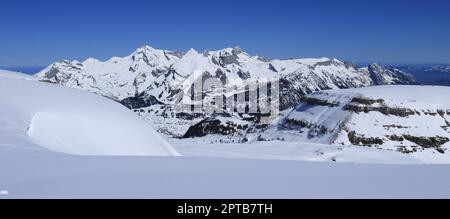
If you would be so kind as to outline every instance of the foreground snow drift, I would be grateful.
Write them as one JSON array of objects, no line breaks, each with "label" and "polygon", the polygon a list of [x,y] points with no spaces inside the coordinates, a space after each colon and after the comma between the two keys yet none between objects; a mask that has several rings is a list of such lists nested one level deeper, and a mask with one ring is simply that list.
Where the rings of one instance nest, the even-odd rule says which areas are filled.
[{"label": "foreground snow drift", "polygon": [[54,151],[80,155],[146,155],[161,156],[177,155],[176,151],[148,125],[127,109],[114,101],[93,94],[55,85],[38,82],[19,74],[3,71],[0,75],[0,147],[8,146],[17,147],[34,147],[38,145]]}]

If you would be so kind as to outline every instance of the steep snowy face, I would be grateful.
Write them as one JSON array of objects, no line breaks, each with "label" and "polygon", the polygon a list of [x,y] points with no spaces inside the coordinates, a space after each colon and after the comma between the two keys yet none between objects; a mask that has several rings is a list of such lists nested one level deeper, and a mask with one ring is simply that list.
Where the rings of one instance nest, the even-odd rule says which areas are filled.
[{"label": "steep snowy face", "polygon": [[287,61],[289,68],[286,67],[285,61],[274,61],[273,65],[283,76],[280,81],[281,83],[281,109],[283,110],[296,106],[303,96],[320,90],[362,87],[372,85],[378,85],[371,78],[355,69],[353,65],[334,59],[323,58],[321,59],[300,59]]},{"label": "steep snowy face", "polygon": [[298,140],[345,145],[354,145],[371,147],[407,153],[424,160],[450,160],[449,152],[450,144],[450,88],[446,87],[416,86],[379,86],[354,89],[325,91],[319,92],[306,96],[298,106],[277,124],[262,133],[262,137],[268,139],[276,137],[286,140]]},{"label": "steep snowy face", "polygon": [[57,85],[40,82],[30,79],[25,81],[20,74],[5,73],[0,71],[0,128],[1,132],[0,147],[6,146],[10,147],[40,149],[45,148],[53,151],[79,155],[125,155],[148,156],[168,156],[177,155],[176,151],[148,125],[134,114],[116,102],[96,95]]},{"label": "steep snowy face", "polygon": [[117,100],[121,100],[128,97],[133,96],[143,91],[159,77],[164,74],[169,70],[171,65],[180,59],[181,54],[169,51],[156,49],[146,46],[138,49],[130,55],[122,58],[114,57],[104,62],[91,58],[88,59],[83,62],[73,61],[63,61],[52,64],[37,74],[38,77],[45,81],[62,84],[66,86],[82,89],[108,97]]},{"label": "steep snowy face", "polygon": [[413,76],[398,69],[386,67],[383,67],[377,64],[372,64],[367,67],[359,70],[363,72],[366,74],[372,79],[373,83],[377,85],[404,84],[416,84],[416,82]]}]

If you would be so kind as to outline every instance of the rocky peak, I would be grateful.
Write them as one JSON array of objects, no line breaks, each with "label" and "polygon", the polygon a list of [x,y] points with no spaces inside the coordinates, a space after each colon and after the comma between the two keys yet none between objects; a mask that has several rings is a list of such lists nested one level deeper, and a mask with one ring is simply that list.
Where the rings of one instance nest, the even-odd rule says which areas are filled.
[{"label": "rocky peak", "polygon": [[368,65],[366,72],[372,80],[375,85],[399,84],[416,84],[416,82],[414,78],[411,74],[401,71],[401,70],[389,67],[384,67],[376,63],[375,63]]},{"label": "rocky peak", "polygon": [[144,46],[139,48],[131,54],[131,58],[133,62],[129,70],[136,71],[143,65],[146,65],[152,68],[167,68],[175,62],[181,58],[181,53],[177,52],[170,51],[158,49],[148,46]]},{"label": "rocky peak", "polygon": [[382,73],[384,71],[383,66],[382,68],[379,64],[375,63],[373,63],[369,65],[368,68],[369,72],[378,73]]},{"label": "rocky peak", "polygon": [[232,53],[232,54],[237,55],[243,53],[243,51],[239,46],[235,46],[234,48],[233,46]]}]

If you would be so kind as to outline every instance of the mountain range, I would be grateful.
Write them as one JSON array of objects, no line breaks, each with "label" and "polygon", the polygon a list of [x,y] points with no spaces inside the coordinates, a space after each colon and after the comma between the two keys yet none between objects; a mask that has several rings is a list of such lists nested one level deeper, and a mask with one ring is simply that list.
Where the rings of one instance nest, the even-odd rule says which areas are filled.
[{"label": "mountain range", "polygon": [[[248,92],[244,87],[249,83],[266,79],[275,78],[279,79],[279,107],[281,112],[279,116],[296,108],[304,99],[306,95],[323,90],[355,88],[382,85],[411,85],[417,83],[412,75],[395,68],[385,67],[374,63],[362,68],[357,68],[353,63],[330,58],[275,59],[269,60],[261,56],[254,56],[250,55],[238,47],[230,48],[214,51],[207,51],[199,52],[193,49],[186,52],[179,52],[153,48],[149,46],[142,46],[126,57],[114,57],[105,61],[90,58],[82,62],[66,60],[54,63],[36,74],[41,81],[60,84],[66,86],[84,90],[104,96],[119,102],[131,109],[145,119],[162,134],[178,138],[216,136],[222,141],[245,142],[249,140],[246,136],[250,133],[259,133],[271,124],[260,124],[260,114],[226,112],[212,116],[202,113],[181,113],[174,109],[177,104],[176,96],[181,92],[185,92],[198,77],[217,79],[239,89],[232,91],[227,91],[226,96],[233,96],[237,93]],[[208,95],[202,94],[202,101],[206,101]],[[250,102],[248,94],[244,102]]]}]

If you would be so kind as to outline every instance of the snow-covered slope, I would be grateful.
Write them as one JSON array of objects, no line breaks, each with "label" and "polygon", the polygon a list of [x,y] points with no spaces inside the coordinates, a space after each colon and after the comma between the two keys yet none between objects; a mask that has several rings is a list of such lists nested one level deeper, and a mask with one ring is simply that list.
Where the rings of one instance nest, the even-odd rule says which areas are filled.
[{"label": "snow-covered slope", "polygon": [[260,138],[267,139],[281,138],[287,141],[293,141],[297,140],[342,145],[354,145],[378,148],[409,154],[425,162],[450,162],[450,87],[416,86],[379,86],[344,90],[322,91],[306,96],[301,104],[276,124],[264,131]]},{"label": "snow-covered slope", "polygon": [[184,135],[190,127],[205,118],[191,118],[178,114],[173,108],[177,94],[191,88],[192,82],[198,80],[199,76],[206,78],[215,78],[228,85],[237,87],[238,90],[225,95],[230,96],[235,93],[244,92],[245,84],[265,79],[278,78],[280,83],[280,108],[283,110],[295,107],[304,95],[317,91],[328,89],[349,88],[388,84],[413,84],[415,79],[408,74],[395,69],[384,68],[377,65],[367,68],[357,69],[350,63],[328,58],[317,58],[278,60],[266,60],[258,56],[252,56],[238,47],[212,51],[198,52],[192,49],[185,53],[156,49],[149,46],[143,46],[128,56],[122,58],[116,57],[106,61],[101,61],[90,58],[82,62],[74,61],[65,61],[54,63],[37,74],[41,80],[89,91],[117,100],[128,107],[134,109],[160,132],[169,135],[179,137]]},{"label": "snow-covered slope", "polygon": [[51,84],[40,82],[24,75],[0,71],[0,147],[23,147],[38,150],[42,147],[55,151],[72,154],[85,155],[161,155],[165,156],[178,155],[175,150],[149,126],[134,114],[118,103],[108,99],[86,92]]},{"label": "snow-covered slope", "polygon": [[360,68],[359,71],[362,72],[370,77],[374,84],[380,85],[399,84],[410,84],[404,82],[411,82],[415,81],[414,77],[410,74],[405,74],[405,72],[401,71],[401,70],[389,67],[383,67],[375,63],[373,64],[368,65],[370,66],[364,68]]},{"label": "snow-covered slope", "polygon": [[23,79],[26,80],[39,80],[39,78],[34,76],[21,73],[0,69],[0,77],[5,78]]},{"label": "snow-covered slope", "polygon": [[188,198],[192,199],[211,198],[238,198],[242,199],[255,198],[265,199],[270,198],[450,198],[450,177],[448,165],[381,165],[347,164],[261,160],[186,157],[114,157],[74,156],[52,153],[0,148],[0,189],[5,195],[0,194],[0,199],[5,198]]},{"label": "snow-covered slope", "polygon": [[[268,143],[260,147],[243,147],[236,145],[209,145],[225,149],[221,155],[219,150],[215,150],[222,158],[227,154],[227,159],[183,156],[184,157],[141,157],[77,156],[55,153],[45,150],[39,150],[29,147],[20,147],[20,141],[16,146],[0,147],[0,199],[7,198],[195,198],[341,198],[450,198],[450,185],[449,165],[399,164],[361,164],[272,160],[279,156],[296,158],[301,145],[287,146],[284,155],[273,149],[273,144]],[[384,159],[400,162],[413,160],[393,153],[378,152],[372,149],[372,153],[366,153],[371,148],[360,148],[358,152],[345,154],[346,148],[342,153],[334,149],[334,155],[338,160],[347,161],[357,158],[347,155],[356,154],[362,159],[364,154],[373,157],[378,153],[379,163]],[[195,145],[180,141],[179,148],[187,152],[202,156],[211,155],[214,151],[204,147],[191,150]],[[245,156],[237,158],[236,154],[246,154],[254,158],[265,158],[253,160]],[[312,147],[306,147],[312,153],[314,152]],[[325,157],[331,155],[325,150]],[[322,153],[323,148],[316,153]],[[271,151],[263,156],[264,152]]]},{"label": "snow-covered slope", "polygon": [[305,161],[343,163],[368,164],[423,164],[427,162],[406,154],[399,153],[395,151],[381,150],[373,148],[350,145],[345,146],[341,145],[320,144],[302,141],[258,141],[245,143],[241,143],[199,142],[198,138],[190,139],[173,139],[167,139],[177,150],[185,156],[204,157],[214,157],[234,159],[255,159],[274,160],[297,161]]}]

